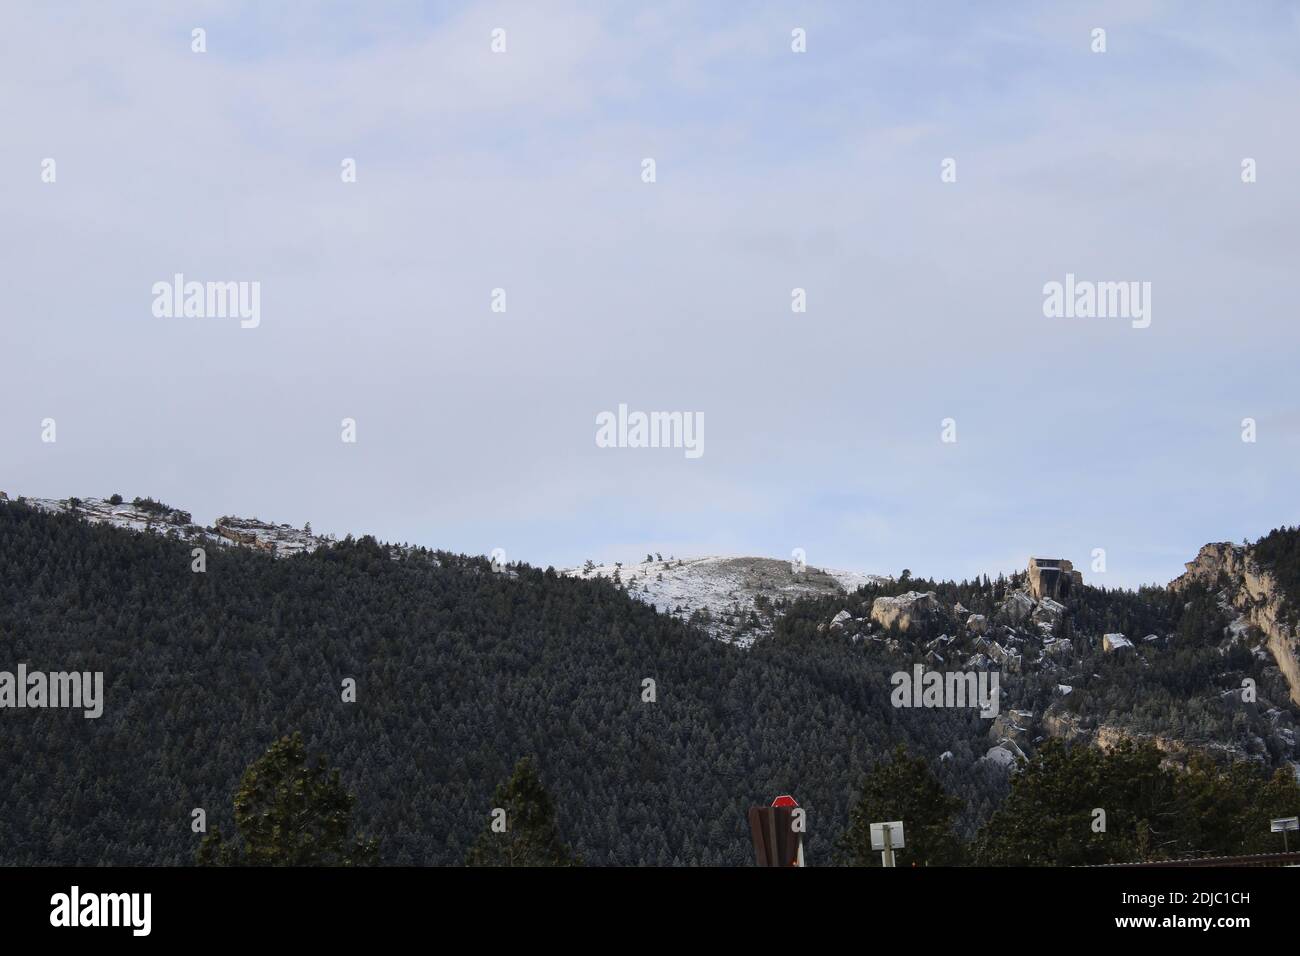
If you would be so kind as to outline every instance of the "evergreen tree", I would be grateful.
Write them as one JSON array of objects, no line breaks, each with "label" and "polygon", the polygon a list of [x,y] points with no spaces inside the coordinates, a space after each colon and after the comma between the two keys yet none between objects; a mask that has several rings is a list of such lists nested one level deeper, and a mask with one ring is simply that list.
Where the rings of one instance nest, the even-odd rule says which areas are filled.
[{"label": "evergreen tree", "polygon": [[282,738],[246,770],[234,799],[234,820],[242,838],[242,847],[225,842],[218,827],[203,840],[196,855],[200,865],[308,866],[357,865],[377,862],[377,846],[374,841],[348,840],[355,797],[342,787],[337,770],[330,771],[323,756],[309,762],[300,732]]},{"label": "evergreen tree", "polygon": [[510,778],[495,790],[493,808],[505,810],[505,832],[495,831],[490,823],[468,853],[466,864],[472,866],[566,866],[579,865],[580,861],[560,837],[554,802],[541,780],[534,761],[527,757],[519,760]]},{"label": "evergreen tree", "polygon": [[1046,741],[1035,756],[1014,777],[1010,796],[979,834],[977,856],[979,863],[994,865],[1095,865],[1166,857],[1179,841],[1174,773],[1161,766],[1162,755],[1151,743],[1139,746],[1125,740],[1109,751],[1086,745],[1068,746],[1056,739]]},{"label": "evergreen tree", "polygon": [[897,865],[945,866],[962,862],[963,848],[954,828],[956,815],[962,808],[962,802],[945,791],[923,759],[911,757],[900,743],[888,759],[877,762],[868,774],[859,799],[850,812],[850,824],[839,844],[839,860],[855,866],[882,866],[881,851],[871,849],[870,824],[901,820],[904,825],[905,848],[894,851]]}]

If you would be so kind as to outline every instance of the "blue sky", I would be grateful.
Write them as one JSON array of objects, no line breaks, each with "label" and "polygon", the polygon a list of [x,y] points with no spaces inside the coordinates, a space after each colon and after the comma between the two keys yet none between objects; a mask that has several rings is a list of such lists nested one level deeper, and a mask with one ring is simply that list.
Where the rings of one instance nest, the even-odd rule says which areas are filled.
[{"label": "blue sky", "polygon": [[[1294,491],[1300,444],[1295,379],[1300,17],[1291,4],[547,4],[7,4],[0,16],[0,246],[7,298],[0,343],[0,489],[34,495],[150,494],[210,520],[230,512],[359,533],[544,564],[725,553],[783,556],[802,546],[812,565],[953,577],[1020,568],[1030,553],[1073,558],[1091,583],[1115,586],[1169,580],[1205,541],[1254,537],[1298,518]],[[153,317],[150,286],[179,272],[197,280],[261,282],[262,322]],[[677,449],[596,448],[595,416],[618,407],[703,413],[706,454],[690,461]],[[1152,323],[1043,317],[1042,286],[1065,277],[1152,283]],[[808,312],[790,312],[791,288],[807,288]],[[1107,573],[1088,573],[1092,549],[1106,549]],[[207,29],[207,53],[190,52],[192,28]],[[807,53],[790,52],[792,28],[807,30]],[[340,442],[342,418],[357,420],[357,443]],[[1257,160],[1258,182],[1241,183],[1242,158]],[[957,183],[939,181],[944,158],[957,159]],[[343,158],[357,159],[357,183],[340,181]],[[44,417],[58,421],[58,442],[40,441]],[[1257,420],[1258,441],[1241,442],[1242,418]],[[642,158],[656,159],[657,182],[640,181]],[[496,287],[508,292],[506,314],[488,308]],[[1093,28],[1106,29],[1106,53],[1089,50]],[[507,53],[490,52],[495,27],[506,29]],[[943,419],[957,421],[957,442],[940,442]],[[57,160],[57,182],[40,181],[44,158]]]}]

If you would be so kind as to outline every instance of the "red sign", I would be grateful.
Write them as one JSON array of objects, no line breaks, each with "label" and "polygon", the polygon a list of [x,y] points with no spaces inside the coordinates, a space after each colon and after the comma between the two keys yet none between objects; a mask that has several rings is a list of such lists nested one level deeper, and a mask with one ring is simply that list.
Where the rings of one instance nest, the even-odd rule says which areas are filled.
[{"label": "red sign", "polygon": [[772,807],[798,807],[799,805],[793,796],[787,794],[776,797],[771,804]]}]

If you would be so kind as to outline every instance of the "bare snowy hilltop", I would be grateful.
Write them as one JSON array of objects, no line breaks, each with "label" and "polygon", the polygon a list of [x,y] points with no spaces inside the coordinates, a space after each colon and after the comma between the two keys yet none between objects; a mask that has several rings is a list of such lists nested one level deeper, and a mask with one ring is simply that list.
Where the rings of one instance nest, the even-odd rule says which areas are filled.
[{"label": "bare snowy hilltop", "polygon": [[892,578],[851,571],[813,568],[797,561],[755,557],[711,556],[692,559],[659,558],[633,563],[593,564],[562,570],[562,574],[586,579],[603,578],[624,586],[629,595],[674,616],[695,622],[716,638],[743,646],[772,631],[784,605],[802,597],[825,597],[852,593],[864,585],[889,582]]}]

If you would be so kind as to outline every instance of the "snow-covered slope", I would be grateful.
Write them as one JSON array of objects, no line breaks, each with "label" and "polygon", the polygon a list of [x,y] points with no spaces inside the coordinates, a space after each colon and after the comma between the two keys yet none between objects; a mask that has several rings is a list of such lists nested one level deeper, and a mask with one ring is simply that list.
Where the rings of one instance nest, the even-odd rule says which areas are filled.
[{"label": "snow-covered slope", "polygon": [[850,592],[867,583],[888,580],[874,575],[809,567],[798,569],[791,561],[766,558],[713,556],[684,560],[673,559],[599,565],[565,569],[560,573],[581,578],[601,577],[622,583],[630,595],[686,620],[693,616],[716,638],[747,646],[757,637],[771,632],[778,612],[776,604],[808,595],[825,595]]},{"label": "snow-covered slope", "polygon": [[296,529],[286,524],[276,525],[256,519],[221,517],[210,528],[194,524],[190,513],[146,499],[116,502],[101,498],[67,499],[29,498],[20,498],[30,507],[54,513],[71,512],[93,523],[102,523],[133,531],[159,533],[202,546],[214,545],[245,546],[280,557],[313,550],[327,541],[326,537],[313,535],[308,529]]}]

